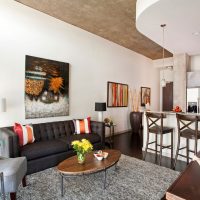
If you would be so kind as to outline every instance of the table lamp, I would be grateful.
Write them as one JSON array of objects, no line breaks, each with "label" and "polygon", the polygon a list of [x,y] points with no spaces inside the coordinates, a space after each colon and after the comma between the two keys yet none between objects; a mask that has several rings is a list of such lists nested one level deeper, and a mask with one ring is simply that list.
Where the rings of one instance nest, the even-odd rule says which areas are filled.
[{"label": "table lamp", "polygon": [[95,102],[95,111],[98,111],[98,121],[103,122],[103,111],[106,111],[106,103],[104,102]]}]

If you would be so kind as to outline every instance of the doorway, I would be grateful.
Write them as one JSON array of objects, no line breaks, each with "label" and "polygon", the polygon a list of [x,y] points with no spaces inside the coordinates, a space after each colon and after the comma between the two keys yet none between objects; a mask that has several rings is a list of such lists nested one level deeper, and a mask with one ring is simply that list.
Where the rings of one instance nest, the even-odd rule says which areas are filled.
[{"label": "doorway", "polygon": [[163,87],[162,92],[162,110],[165,111],[172,111],[173,107],[173,82],[168,82],[170,83],[166,83],[166,87]]}]

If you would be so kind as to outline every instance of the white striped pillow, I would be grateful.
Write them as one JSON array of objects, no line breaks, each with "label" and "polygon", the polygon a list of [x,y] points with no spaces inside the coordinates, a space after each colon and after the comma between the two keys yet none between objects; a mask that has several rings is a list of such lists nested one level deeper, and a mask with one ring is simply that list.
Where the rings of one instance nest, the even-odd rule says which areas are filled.
[{"label": "white striped pillow", "polygon": [[87,133],[87,134],[91,133],[90,117],[87,117],[89,118],[79,120],[75,119],[77,120],[74,120],[75,132],[77,134],[83,134]]},{"label": "white striped pillow", "polygon": [[19,141],[20,146],[23,146],[29,143],[33,143],[35,140],[33,129],[34,128],[30,125],[23,126],[23,125],[16,123],[15,122],[14,128],[14,132],[18,135]]}]

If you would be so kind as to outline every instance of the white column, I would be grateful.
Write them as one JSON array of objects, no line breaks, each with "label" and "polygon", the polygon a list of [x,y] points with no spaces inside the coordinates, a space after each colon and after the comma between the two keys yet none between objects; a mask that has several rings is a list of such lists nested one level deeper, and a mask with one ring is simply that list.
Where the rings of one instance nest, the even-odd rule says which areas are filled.
[{"label": "white column", "polygon": [[186,110],[186,73],[189,66],[189,56],[186,54],[175,54],[174,57],[174,67],[173,65],[174,75],[173,92],[173,102],[174,106],[178,106],[177,105],[181,107],[183,111],[187,111]]}]

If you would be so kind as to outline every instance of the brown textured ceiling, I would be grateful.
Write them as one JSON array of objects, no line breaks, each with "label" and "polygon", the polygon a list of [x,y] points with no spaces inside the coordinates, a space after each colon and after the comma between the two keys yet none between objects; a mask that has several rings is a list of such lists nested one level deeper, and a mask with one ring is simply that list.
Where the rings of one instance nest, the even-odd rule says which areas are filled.
[{"label": "brown textured ceiling", "polygon": [[[162,58],[162,47],[161,47],[137,31],[135,25],[136,0],[16,0],[16,1],[40,11],[56,18],[81,28],[118,44],[129,49],[146,56],[152,59]],[[164,56],[169,57],[173,55],[171,53],[166,51]]]}]

